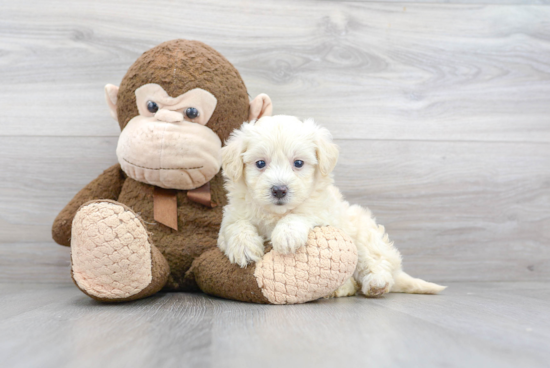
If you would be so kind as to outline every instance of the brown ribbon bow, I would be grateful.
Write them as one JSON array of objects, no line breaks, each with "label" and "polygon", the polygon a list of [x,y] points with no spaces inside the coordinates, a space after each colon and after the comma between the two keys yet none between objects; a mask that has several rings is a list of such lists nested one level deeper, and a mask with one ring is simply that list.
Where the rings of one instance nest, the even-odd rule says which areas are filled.
[{"label": "brown ribbon bow", "polygon": [[[154,220],[177,231],[178,229],[177,206],[177,190],[154,187]],[[211,201],[210,183],[209,182],[200,187],[187,191],[187,196],[189,200],[203,205],[212,208],[217,205]]]}]

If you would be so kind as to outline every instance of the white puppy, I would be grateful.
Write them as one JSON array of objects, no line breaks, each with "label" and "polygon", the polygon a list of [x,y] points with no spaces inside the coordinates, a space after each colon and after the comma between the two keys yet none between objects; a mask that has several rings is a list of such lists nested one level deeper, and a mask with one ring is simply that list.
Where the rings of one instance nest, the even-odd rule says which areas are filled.
[{"label": "white puppy", "polygon": [[225,208],[218,243],[219,248],[227,255],[230,261],[244,267],[251,262],[259,261],[264,254],[264,241],[271,241],[274,250],[283,254],[294,252],[306,243],[310,230],[316,226],[331,225],[345,231],[354,241],[357,247],[359,260],[353,279],[348,280],[333,296],[354,295],[359,287],[366,296],[378,296],[390,291],[433,294],[442,291],[445,287],[414,278],[402,271],[400,254],[389,240],[383,226],[377,225],[369,210],[356,205],[350,205],[333,184],[332,171],[338,159],[338,148],[333,142],[329,131],[316,125],[312,120],[301,121],[291,116],[263,117],[256,122],[244,123],[240,129],[233,132],[222,152],[222,163],[229,203]]}]

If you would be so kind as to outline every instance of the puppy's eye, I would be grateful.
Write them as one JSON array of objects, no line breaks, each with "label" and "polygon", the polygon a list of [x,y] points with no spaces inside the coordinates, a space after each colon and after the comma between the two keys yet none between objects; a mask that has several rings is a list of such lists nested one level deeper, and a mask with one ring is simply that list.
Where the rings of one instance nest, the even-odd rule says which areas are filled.
[{"label": "puppy's eye", "polygon": [[147,101],[147,107],[148,111],[152,113],[156,113],[157,112],[159,108],[157,104],[153,101]]},{"label": "puppy's eye", "polygon": [[265,161],[261,160],[260,160],[255,163],[257,167],[257,168],[261,169],[265,167],[266,165]]},{"label": "puppy's eye", "polygon": [[302,160],[295,160],[294,162],[294,166],[297,168],[299,168],[303,167],[304,163]]},{"label": "puppy's eye", "polygon": [[185,112],[186,116],[190,119],[194,119],[198,117],[199,116],[199,112],[198,109],[194,108],[195,107],[191,107],[185,110],[187,111]]}]

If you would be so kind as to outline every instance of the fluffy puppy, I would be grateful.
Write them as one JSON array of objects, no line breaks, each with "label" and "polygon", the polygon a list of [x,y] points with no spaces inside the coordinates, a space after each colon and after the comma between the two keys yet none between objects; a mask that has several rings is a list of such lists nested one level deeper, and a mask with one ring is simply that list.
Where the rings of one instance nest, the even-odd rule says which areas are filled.
[{"label": "fluffy puppy", "polygon": [[264,254],[264,241],[270,241],[275,251],[285,254],[295,251],[306,244],[310,230],[316,226],[331,225],[345,231],[356,243],[359,258],[354,276],[338,289],[332,296],[354,295],[359,288],[365,296],[379,296],[390,291],[399,292],[435,294],[445,287],[414,278],[402,271],[401,256],[388,237],[383,226],[377,225],[369,210],[345,201],[340,192],[333,184],[332,172],[336,164],[339,152],[328,130],[317,125],[311,120],[302,121],[292,116],[266,116],[255,122],[243,124],[241,128],[233,132],[222,151],[222,163],[229,203],[225,208],[218,244],[230,261],[244,267],[251,262],[259,261]]}]

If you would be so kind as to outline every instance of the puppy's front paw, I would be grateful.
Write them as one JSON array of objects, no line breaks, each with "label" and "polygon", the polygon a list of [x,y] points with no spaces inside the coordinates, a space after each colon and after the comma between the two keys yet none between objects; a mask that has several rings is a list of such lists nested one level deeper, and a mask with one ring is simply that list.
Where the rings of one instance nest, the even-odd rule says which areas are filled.
[{"label": "puppy's front paw", "polygon": [[363,278],[361,290],[364,295],[368,297],[378,297],[384,294],[389,292],[394,282],[391,274],[387,272],[379,273],[374,273],[372,272]]},{"label": "puppy's front paw", "polygon": [[288,223],[284,224],[278,224],[273,231],[271,237],[271,241],[274,250],[282,254],[294,253],[294,252],[307,243],[310,228],[294,223]]},{"label": "puppy's front paw", "polygon": [[263,239],[259,235],[245,234],[240,234],[242,235],[231,239],[223,239],[224,247],[220,247],[230,261],[232,263],[236,263],[242,268],[246,267],[249,263],[260,261],[259,260],[263,257],[264,253]]}]

